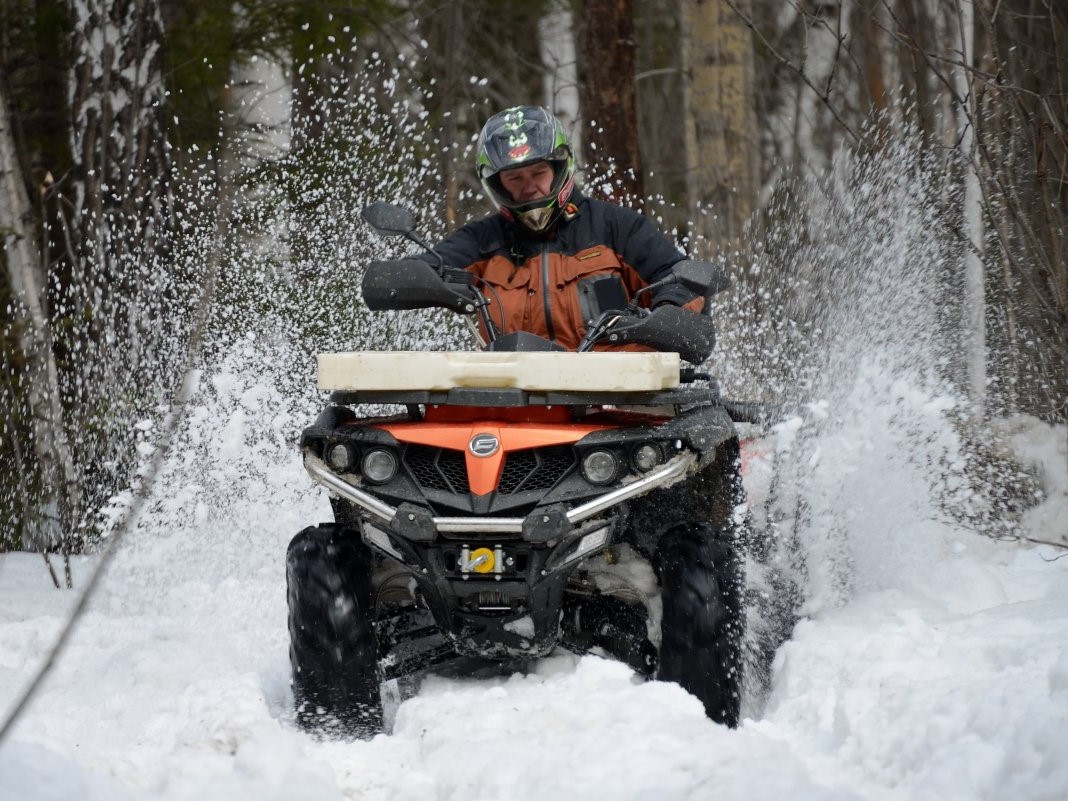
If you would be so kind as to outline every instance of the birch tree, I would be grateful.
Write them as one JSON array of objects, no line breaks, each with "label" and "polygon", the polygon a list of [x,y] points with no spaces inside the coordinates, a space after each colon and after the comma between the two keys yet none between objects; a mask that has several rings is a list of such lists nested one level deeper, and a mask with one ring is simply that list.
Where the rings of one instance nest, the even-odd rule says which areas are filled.
[{"label": "birch tree", "polygon": [[80,254],[93,274],[96,291],[107,303],[99,321],[114,335],[125,327],[136,336],[137,310],[123,316],[119,298],[134,296],[138,282],[152,277],[138,274],[132,269],[140,258],[165,251],[166,227],[170,215],[167,180],[170,159],[163,119],[165,88],[162,71],[162,21],[156,0],[70,0],[74,47],[70,105],[72,118],[71,145],[77,177],[72,218],[78,225]]},{"label": "birch tree", "polygon": [[959,60],[954,72],[957,108],[958,146],[962,172],[964,234],[967,246],[964,269],[965,301],[965,346],[969,392],[974,414],[980,420],[984,415],[986,396],[985,274],[983,262],[984,233],[975,131],[976,105],[972,82],[972,74],[974,69],[975,11],[972,0],[957,0],[959,48],[955,54]]},{"label": "birch tree", "polygon": [[[71,371],[64,388],[68,404],[79,407],[89,423],[79,431],[81,449],[101,480],[100,492],[105,495],[124,482],[131,463],[127,442],[115,432],[146,411],[173,380],[171,362],[164,354],[180,331],[159,324],[172,280],[168,256],[173,225],[169,189],[170,153],[163,119],[166,97],[162,66],[163,30],[157,0],[69,0],[73,61],[70,84],[72,190],[66,194],[68,236],[54,238],[71,243],[65,256],[74,268],[62,302],[72,311],[67,348],[71,354]],[[171,322],[180,315],[172,314],[164,318]]]},{"label": "birch tree", "polygon": [[580,117],[580,102],[574,20],[569,4],[564,0],[555,0],[548,7],[538,26],[542,65],[545,72],[543,80],[545,103],[556,115],[570,133],[572,146],[576,153],[582,153],[582,131],[577,124]]},{"label": "birch tree", "polygon": [[80,518],[82,502],[80,482],[71,449],[60,399],[58,371],[53,350],[51,328],[44,295],[45,275],[41,259],[33,210],[25,190],[25,180],[19,165],[9,112],[8,97],[0,80],[0,232],[3,236],[6,276],[17,304],[15,311],[19,319],[19,340],[27,368],[23,380],[27,401],[33,452],[36,459],[40,497],[37,519],[28,523],[23,545],[44,549],[68,545],[74,527]]}]

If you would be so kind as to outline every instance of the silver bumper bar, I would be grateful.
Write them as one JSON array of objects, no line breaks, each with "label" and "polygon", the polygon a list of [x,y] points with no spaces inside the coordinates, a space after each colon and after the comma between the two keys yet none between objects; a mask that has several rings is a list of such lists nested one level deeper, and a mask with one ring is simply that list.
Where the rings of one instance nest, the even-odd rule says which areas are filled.
[{"label": "silver bumper bar", "polygon": [[[675,456],[661,467],[632,482],[573,508],[566,515],[569,524],[578,524],[620,502],[673,482],[684,475],[697,458],[693,452],[684,452]],[[310,452],[305,452],[304,464],[311,477],[337,495],[350,501],[388,524],[397,515],[397,509],[359,488],[332,472],[323,461]],[[501,533],[522,534],[524,518],[518,517],[499,518],[489,517],[433,517],[433,524],[439,533],[457,533],[484,534]]]}]

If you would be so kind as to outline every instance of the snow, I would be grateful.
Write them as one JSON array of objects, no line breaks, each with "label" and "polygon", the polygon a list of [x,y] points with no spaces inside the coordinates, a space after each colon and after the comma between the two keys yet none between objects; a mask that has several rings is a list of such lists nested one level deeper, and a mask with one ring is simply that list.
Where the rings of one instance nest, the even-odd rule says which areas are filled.
[{"label": "snow", "polygon": [[1026,527],[1032,532],[1041,532],[1047,541],[1068,545],[1068,434],[1062,426],[1053,431],[1047,426],[1026,415],[1017,415],[1002,421],[996,428],[999,434],[1010,443],[1012,451],[1020,455],[1022,464],[1036,473],[1043,495],[1043,502],[1025,511],[1024,516]]},{"label": "snow", "polygon": [[[364,742],[318,741],[295,729],[290,718],[283,553],[288,539],[303,526],[329,518],[326,501],[303,473],[292,439],[311,413],[307,405],[283,396],[263,377],[261,353],[207,375],[145,520],[120,553],[59,664],[0,752],[0,800],[147,799],[535,799],[596,796],[603,799],[1017,799],[1060,801],[1068,796],[1068,558],[1053,547],[994,542],[944,521],[900,515],[894,506],[920,506],[932,478],[916,460],[893,461],[893,483],[876,435],[894,416],[873,414],[870,392],[862,393],[867,433],[844,421],[824,432],[805,468],[824,472],[826,486],[857,500],[845,519],[854,582],[833,599],[822,590],[777,656],[765,701],[750,701],[743,724],[732,731],[705,720],[698,702],[675,685],[639,682],[625,666],[596,657],[552,656],[525,674],[491,679],[431,680],[398,711],[393,733]],[[0,707],[8,709],[46,654],[75,595],[53,589],[40,557],[15,552],[0,558]],[[1042,473],[1050,520],[1064,520],[1063,431],[1025,418],[1011,422],[1012,443]],[[798,446],[807,423],[792,420],[765,454]],[[936,421],[941,400],[919,397],[909,400]],[[75,586],[83,584],[93,558],[75,558]],[[890,381],[889,397],[907,399],[909,392]],[[865,511],[878,486],[891,493]],[[759,455],[750,476],[767,475]],[[1046,520],[1039,506],[1028,521]],[[812,420],[829,417],[817,406]]]}]

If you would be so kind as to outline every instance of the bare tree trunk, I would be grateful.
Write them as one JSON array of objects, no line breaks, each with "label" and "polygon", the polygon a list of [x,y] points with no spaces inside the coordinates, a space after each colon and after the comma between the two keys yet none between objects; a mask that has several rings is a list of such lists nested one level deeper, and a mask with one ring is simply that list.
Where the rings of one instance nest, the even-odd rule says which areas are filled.
[{"label": "bare tree trunk", "polygon": [[31,434],[41,490],[40,518],[36,524],[28,520],[31,541],[24,544],[42,549],[67,545],[81,514],[81,485],[67,436],[60,398],[58,373],[52,346],[51,329],[44,302],[44,276],[31,207],[17,158],[9,114],[8,99],[0,82],[0,231],[3,235],[5,263],[8,280],[19,305],[15,313],[23,316],[19,335],[20,345],[28,366],[25,384],[31,420]]},{"label": "bare tree trunk", "polygon": [[983,262],[984,238],[981,189],[979,175],[979,156],[976,145],[975,126],[977,121],[975,96],[973,91],[972,70],[974,62],[975,10],[972,0],[957,0],[960,63],[954,73],[958,103],[957,111],[959,151],[964,183],[963,216],[968,247],[965,257],[965,347],[968,376],[969,394],[975,417],[980,420],[985,413],[986,395],[985,274]]},{"label": "bare tree trunk", "polygon": [[443,87],[445,108],[454,110],[445,117],[443,141],[448,144],[442,152],[445,187],[445,218],[449,230],[455,229],[458,221],[458,204],[461,185],[458,172],[456,145],[458,136],[455,106],[455,99],[460,85],[466,39],[465,20],[465,8],[463,2],[454,2],[443,8],[445,31],[445,51],[451,55],[445,64]]},{"label": "bare tree trunk", "polygon": [[144,281],[154,278],[148,270],[138,270],[165,249],[168,217],[167,177],[170,163],[163,119],[165,96],[162,68],[162,22],[157,0],[70,0],[74,32],[74,58],[71,105],[74,170],[84,191],[75,198],[74,220],[79,227],[81,256],[104,308],[94,309],[105,333],[126,349],[142,334],[139,303]]},{"label": "bare tree trunk", "polygon": [[83,408],[87,423],[79,429],[79,460],[93,474],[93,497],[106,496],[126,483],[133,461],[122,432],[131,416],[146,414],[158,402],[160,389],[172,381],[173,362],[165,353],[173,344],[158,321],[173,278],[168,251],[173,230],[169,189],[170,155],[164,120],[167,101],[162,68],[162,22],[157,0],[68,0],[72,28],[71,113],[72,192],[68,202],[74,275],[61,301],[74,312],[65,344],[77,353],[64,377],[65,402]]},{"label": "bare tree trunk", "polygon": [[726,0],[681,0],[684,106],[688,203],[694,241],[706,240],[711,249],[737,250],[746,224],[754,207],[756,193],[759,182],[752,37],[745,20],[752,17],[747,0],[735,0],[736,12]]},{"label": "bare tree trunk", "polygon": [[576,153],[581,152],[581,132],[577,127],[580,111],[580,104],[573,16],[568,3],[563,0],[554,0],[539,23],[539,35],[542,64],[545,70],[544,80],[546,104],[556,114],[570,134],[573,147]]},{"label": "bare tree trunk", "polygon": [[644,189],[638,135],[635,77],[635,39],[631,0],[585,0],[579,49],[583,79],[581,89],[582,114],[588,128],[583,138],[586,162],[598,172],[610,169],[609,180],[603,187],[608,195],[618,201],[644,201]]}]

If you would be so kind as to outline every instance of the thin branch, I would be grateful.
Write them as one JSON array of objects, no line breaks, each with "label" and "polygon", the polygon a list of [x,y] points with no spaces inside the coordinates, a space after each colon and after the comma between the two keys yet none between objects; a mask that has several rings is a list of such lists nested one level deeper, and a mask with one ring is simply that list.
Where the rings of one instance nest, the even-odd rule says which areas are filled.
[{"label": "thin branch", "polygon": [[1044,545],[1063,550],[1066,552],[1045,561],[1052,562],[1068,556],[1068,544],[1061,542],[1057,542],[1035,538],[1023,535],[1016,535],[1011,538],[998,540],[1003,541],[1016,542],[1023,541],[1039,545]]},{"label": "thin branch", "polygon": [[[977,121],[951,80],[939,67],[945,63],[959,69],[966,69],[984,80],[988,80],[1002,92],[1006,91],[1038,98],[1042,96],[1025,88],[999,83],[994,75],[973,69],[962,63],[925,50],[916,43],[915,38],[884,28],[896,40],[912,52],[920,56],[950,96],[953,102],[961,106],[968,121],[978,131]],[[1022,203],[1016,195],[1015,186],[996,170],[986,177],[995,183],[1002,197],[1009,201],[1005,204],[1005,208],[1019,228],[1030,241],[1038,241],[1038,236],[1022,211]],[[1001,229],[995,226],[995,231],[1002,249],[1016,268],[1017,275],[1027,282],[1037,301],[1050,312],[1062,313],[1039,288],[1032,283],[1031,272],[1024,269],[1012,251],[1011,244],[1005,240]],[[993,220],[994,212],[991,205],[990,190],[985,182],[980,182],[980,192],[985,214]],[[989,164],[995,163],[988,145],[983,137],[976,136],[976,142],[979,158]],[[967,162],[981,176],[980,166],[970,155]],[[1044,260],[1046,255],[1041,248],[1035,248],[1033,254]],[[892,17],[903,31],[904,27],[891,9],[887,7]]]},{"label": "thin branch", "polygon": [[844,119],[831,102],[829,94],[820,91],[802,69],[780,53],[757,26],[751,18],[738,8],[733,0],[724,0],[735,14],[739,16],[768,49],[771,54],[784,66],[798,75],[805,84],[830,111],[835,120],[856,144],[863,144],[868,140],[854,130]]}]

